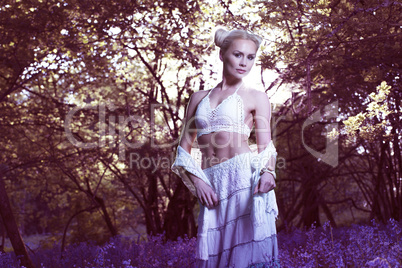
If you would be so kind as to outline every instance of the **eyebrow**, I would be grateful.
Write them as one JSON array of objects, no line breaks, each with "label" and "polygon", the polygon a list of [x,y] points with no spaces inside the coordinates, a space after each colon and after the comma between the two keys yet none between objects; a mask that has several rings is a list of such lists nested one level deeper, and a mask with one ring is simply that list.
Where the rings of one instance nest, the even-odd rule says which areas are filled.
[{"label": "eyebrow", "polygon": [[[234,50],[233,52],[235,52],[239,53],[244,54],[244,53],[238,50]],[[257,54],[255,53],[250,53],[252,54],[248,54],[248,56],[253,55],[254,56]]]}]

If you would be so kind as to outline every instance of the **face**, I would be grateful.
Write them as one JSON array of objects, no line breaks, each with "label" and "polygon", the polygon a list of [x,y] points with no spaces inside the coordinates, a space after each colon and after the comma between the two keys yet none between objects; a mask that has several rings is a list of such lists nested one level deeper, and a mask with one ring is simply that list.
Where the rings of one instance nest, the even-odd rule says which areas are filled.
[{"label": "face", "polygon": [[223,72],[224,76],[234,78],[241,79],[247,75],[250,71],[255,61],[256,56],[257,48],[256,44],[251,40],[237,39],[232,42],[230,46],[224,54],[220,54],[220,58],[223,62]]}]

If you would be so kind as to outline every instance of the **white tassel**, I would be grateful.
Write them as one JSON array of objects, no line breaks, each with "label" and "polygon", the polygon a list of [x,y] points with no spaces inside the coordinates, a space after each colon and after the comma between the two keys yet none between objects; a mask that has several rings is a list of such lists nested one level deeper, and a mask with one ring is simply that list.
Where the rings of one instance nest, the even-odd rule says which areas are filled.
[{"label": "white tassel", "polygon": [[265,207],[266,207],[265,203],[265,199],[263,195],[264,194],[258,194],[253,197],[253,203],[252,216],[252,220],[254,227],[256,227],[260,226],[265,223],[266,214],[265,213]]},{"label": "white tassel", "polygon": [[196,258],[199,259],[204,260],[208,260],[209,255],[208,250],[208,245],[207,236],[202,234],[200,236],[199,234],[197,240],[198,244],[198,250]]}]

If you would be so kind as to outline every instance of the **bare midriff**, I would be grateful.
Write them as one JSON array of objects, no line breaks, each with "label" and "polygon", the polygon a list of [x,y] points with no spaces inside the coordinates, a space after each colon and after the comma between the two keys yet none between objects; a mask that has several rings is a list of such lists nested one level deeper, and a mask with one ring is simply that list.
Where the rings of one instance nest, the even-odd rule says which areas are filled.
[{"label": "bare midriff", "polygon": [[247,135],[242,134],[234,132],[219,131],[221,132],[214,132],[200,136],[198,139],[198,143],[200,150],[202,154],[202,170],[207,168],[223,162],[237,155],[245,153],[251,152],[250,148],[248,144],[248,139]]}]

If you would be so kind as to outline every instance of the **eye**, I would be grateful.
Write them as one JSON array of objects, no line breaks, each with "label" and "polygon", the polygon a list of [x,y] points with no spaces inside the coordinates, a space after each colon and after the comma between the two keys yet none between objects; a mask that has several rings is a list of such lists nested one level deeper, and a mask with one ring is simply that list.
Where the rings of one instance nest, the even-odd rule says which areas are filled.
[{"label": "eye", "polygon": [[255,56],[248,56],[249,61],[250,60],[254,60],[255,58]]},{"label": "eye", "polygon": [[234,56],[238,58],[242,55],[239,53],[234,53]]}]

